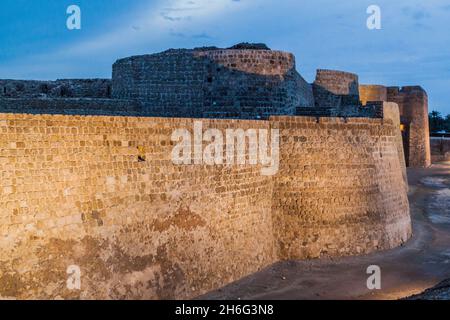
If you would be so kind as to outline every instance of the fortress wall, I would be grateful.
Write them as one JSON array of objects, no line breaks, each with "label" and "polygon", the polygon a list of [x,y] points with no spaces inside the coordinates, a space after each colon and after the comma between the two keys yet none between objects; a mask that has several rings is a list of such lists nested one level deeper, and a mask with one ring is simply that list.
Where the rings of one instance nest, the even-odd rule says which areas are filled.
[{"label": "fortress wall", "polygon": [[402,120],[408,123],[409,127],[409,166],[414,167],[427,167],[431,164],[430,143],[428,116],[428,97],[426,92],[420,86],[400,87],[391,87],[387,88],[387,100],[398,104]]},{"label": "fortress wall", "polygon": [[295,59],[292,54],[278,51],[264,50],[242,50],[230,49],[222,50],[171,50],[157,54],[131,57],[119,60],[113,65],[113,97],[118,98],[137,99],[143,106],[149,115],[176,117],[191,117],[238,118],[250,119],[267,118],[273,114],[294,114],[297,106],[314,106],[314,101],[311,86],[295,71]]},{"label": "fortress wall", "polygon": [[59,98],[63,97],[86,98],[109,98],[111,94],[111,79],[62,79],[54,81],[17,80],[4,80],[0,79],[0,98],[27,98],[46,97]]},{"label": "fortress wall", "polygon": [[[324,255],[335,256],[368,252],[400,245],[410,234],[408,205],[395,138],[396,132],[391,120],[358,118],[351,119],[327,118],[291,117],[274,117],[269,121],[224,120],[202,119],[203,128],[281,129],[280,170],[275,176],[262,176],[259,165],[223,166],[193,165],[174,165],[171,160],[171,135],[175,129],[188,128],[191,132],[195,119],[82,116],[0,114],[1,179],[0,184],[0,298],[131,298],[146,299],[190,298],[220,287],[258,270],[279,259],[308,258]],[[81,272],[81,291],[66,289],[67,269],[69,265],[79,265]]]},{"label": "fortress wall", "polygon": [[97,98],[96,99],[88,98],[4,98],[0,98],[0,112],[5,113],[18,113],[41,114],[55,114],[78,115],[119,115],[138,116],[142,114],[142,109],[134,101],[122,99],[122,100]]},{"label": "fortress wall", "polygon": [[[260,175],[260,166],[221,166],[191,165],[175,166],[171,161],[171,135],[174,129],[187,128],[192,131],[193,119],[152,118],[0,114],[1,179],[0,184],[0,297],[31,298],[68,298],[159,299],[192,297],[224,285],[274,262],[271,214],[272,183],[270,177]],[[202,120],[204,128],[268,128],[268,121],[251,121]],[[70,291],[66,287],[68,265],[78,265],[81,269],[81,291]],[[144,156],[146,161],[139,161],[138,155]]]},{"label": "fortress wall", "polygon": [[318,69],[316,74],[316,78],[313,84],[313,90],[316,107],[337,107],[343,105],[359,105],[358,76],[355,74],[341,71]]},{"label": "fortress wall", "polygon": [[398,87],[386,87],[379,85],[359,85],[360,98],[363,105],[370,101],[388,101],[398,104],[400,116],[404,129],[404,145],[408,166],[413,167],[426,167],[430,165],[431,161],[429,135],[428,112],[428,98],[426,92],[419,86],[407,86],[402,88]]},{"label": "fortress wall", "polygon": [[181,117],[193,117],[200,114],[203,103],[203,85],[206,80],[206,64],[204,60],[195,58],[190,50],[170,50],[165,52],[156,54],[130,57],[116,61],[113,66],[112,85],[112,97],[120,99],[135,99],[140,102],[149,115],[164,116],[177,115]]},{"label": "fortress wall", "polygon": [[360,99],[363,105],[367,105],[367,102],[374,101],[388,101],[387,96],[387,89],[385,86],[379,85],[359,85],[359,91]]},{"label": "fortress wall", "polygon": [[407,195],[397,148],[397,127],[389,120],[358,118],[345,119],[339,118],[320,118],[318,124],[315,117],[271,117],[272,125],[281,129],[281,162],[279,174],[275,177],[273,211],[273,219],[276,248],[280,259],[295,259],[314,258],[322,256],[337,256],[367,253],[376,250],[392,248],[405,242],[411,236],[411,226]]}]

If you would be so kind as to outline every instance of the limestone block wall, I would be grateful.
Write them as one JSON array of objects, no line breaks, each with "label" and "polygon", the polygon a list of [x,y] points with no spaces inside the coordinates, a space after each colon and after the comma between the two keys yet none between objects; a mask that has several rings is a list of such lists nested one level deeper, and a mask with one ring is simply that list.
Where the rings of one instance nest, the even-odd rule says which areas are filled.
[{"label": "limestone block wall", "polygon": [[402,133],[400,127],[401,120],[400,119],[400,114],[399,107],[396,103],[390,102],[382,102],[383,110],[383,119],[392,121],[392,123],[394,126],[394,131],[396,134],[395,141],[396,139],[396,145],[400,163],[402,170],[403,179],[405,183],[405,186],[408,190],[408,185],[405,156]]},{"label": "limestone block wall", "polygon": [[113,66],[113,97],[118,98],[135,99],[139,101],[148,115],[176,117],[198,117],[261,119],[265,119],[274,114],[294,114],[297,106],[313,107],[314,103],[311,86],[295,71],[295,59],[292,54],[279,51],[247,49],[198,49],[196,50],[170,50],[157,54],[138,56],[118,60]]},{"label": "limestone block wall", "polygon": [[[171,160],[171,135],[174,129],[185,128],[192,130],[193,119],[69,116],[41,116],[0,114],[1,179],[0,186],[0,297],[33,298],[122,298],[159,299],[191,297],[216,288],[257,270],[274,261],[271,214],[272,184],[269,177],[260,175],[260,166],[235,166],[231,167],[198,165],[175,166]],[[202,120],[204,128],[267,128],[268,122]],[[69,265],[79,265],[82,275],[82,291],[71,291],[66,288],[66,270]],[[146,161],[140,161],[138,155],[143,155]]]},{"label": "limestone block wall", "polygon": [[[280,171],[272,176],[261,175],[261,165],[175,165],[171,160],[171,135],[175,129],[186,128],[192,132],[195,119],[168,118],[0,114],[0,298],[162,299],[173,298],[191,298],[229,283],[281,259],[347,255],[394,247],[404,242],[410,234],[408,205],[392,120],[358,118],[350,119],[295,117],[275,117],[268,121],[202,119],[203,129],[280,129]],[[66,288],[67,268],[72,265],[79,266],[81,273],[81,291]]]},{"label": "limestone block wall", "polygon": [[275,177],[273,205],[273,221],[276,249],[280,259],[299,259],[368,253],[375,250],[391,248],[407,241],[411,234],[411,226],[408,201],[397,146],[398,128],[391,120],[382,119],[350,118],[346,120],[339,118],[320,118],[318,122],[316,118],[308,117],[271,117],[272,126],[280,128],[282,139],[280,173]]}]

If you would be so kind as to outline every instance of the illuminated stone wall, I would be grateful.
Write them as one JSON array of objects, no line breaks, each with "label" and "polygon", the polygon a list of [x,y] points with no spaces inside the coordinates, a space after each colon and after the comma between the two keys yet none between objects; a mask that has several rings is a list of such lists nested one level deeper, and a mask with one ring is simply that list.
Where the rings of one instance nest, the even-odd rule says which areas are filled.
[{"label": "illuminated stone wall", "polygon": [[[203,128],[280,129],[280,171],[272,176],[261,175],[261,165],[174,165],[171,160],[171,132],[180,128],[192,129],[195,119],[125,117],[0,114],[1,179],[0,184],[0,298],[48,298],[147,299],[190,298],[220,287],[282,259],[349,255],[394,247],[406,241],[410,234],[408,205],[396,140],[398,125],[387,119],[356,118],[352,119],[296,117],[275,117],[268,121],[203,119]],[[81,290],[68,290],[66,268],[75,264],[81,269]]]},{"label": "illuminated stone wall", "polygon": [[401,135],[397,124],[390,119],[336,118],[320,118],[318,122],[313,117],[273,117],[272,126],[280,128],[283,139],[281,146],[282,161],[280,171],[275,180],[273,204],[273,219],[276,249],[281,259],[298,259],[359,254],[367,253],[376,250],[392,248],[407,241],[411,234],[411,225],[404,173],[405,167],[400,161],[398,139]]},{"label": "illuminated stone wall", "polygon": [[403,88],[395,87],[388,87],[388,101],[397,103],[399,105],[400,115],[403,121],[405,121],[409,126],[409,166],[414,167],[428,167],[431,163],[430,142],[428,112],[428,97],[426,92],[419,86],[408,86]]}]

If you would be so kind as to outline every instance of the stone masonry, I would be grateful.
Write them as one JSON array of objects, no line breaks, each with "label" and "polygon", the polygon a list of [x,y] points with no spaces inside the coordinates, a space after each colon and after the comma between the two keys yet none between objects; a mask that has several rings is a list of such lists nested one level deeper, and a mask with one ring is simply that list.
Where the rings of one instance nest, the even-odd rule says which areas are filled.
[{"label": "stone masonry", "polygon": [[[84,116],[0,114],[1,181],[0,186],[0,298],[162,299],[194,297],[250,274],[280,259],[300,259],[365,253],[394,247],[408,240],[411,232],[407,197],[397,145],[398,126],[389,119],[339,118],[291,117],[272,117],[269,121],[243,120],[202,120],[204,128],[277,128],[281,130],[280,171],[275,176],[262,176],[258,165],[174,165],[170,156],[173,145],[170,138],[173,130],[181,128],[192,130],[194,119]],[[68,290],[66,268],[71,265],[79,265],[82,275],[81,290]]]},{"label": "stone masonry", "polygon": [[295,59],[292,54],[278,51],[247,49],[195,49],[193,50],[170,50],[157,54],[138,56],[118,60],[113,66],[113,90],[112,94],[114,98],[136,99],[142,107],[146,115],[157,116],[224,118],[267,119],[271,115],[295,114],[295,108],[299,106],[312,106],[314,102],[311,86],[295,71]]},{"label": "stone masonry", "polygon": [[359,88],[362,103],[365,104],[374,101],[387,101],[396,103],[399,107],[401,121],[402,125],[405,154],[407,165],[413,167],[427,167],[431,164],[430,143],[428,117],[428,97],[426,92],[420,86],[409,86],[401,88],[397,87],[386,87],[378,85],[361,85]]},{"label": "stone masonry", "polygon": [[[400,117],[410,105],[424,106],[426,95],[418,90],[399,89],[397,101],[387,102],[382,99],[361,105],[357,75],[339,71],[319,70],[314,85],[308,84],[296,70],[294,55],[273,50],[261,44],[239,44],[229,49],[209,48],[170,50],[161,53],[120,59],[113,65],[113,79],[38,81],[0,80],[0,298],[42,299],[169,299],[192,298],[218,288],[280,260],[354,255],[396,247],[409,239],[411,231]],[[175,130],[185,129],[190,133],[198,120],[205,129],[280,130],[279,170],[274,176],[261,175],[261,164],[175,164],[170,156],[175,144],[170,137]],[[68,266],[79,266],[81,273],[81,290],[71,290],[66,286]],[[250,140],[245,140],[246,159],[250,159]],[[193,142],[192,147],[206,147],[207,141]],[[414,129],[415,112],[409,122]]]}]

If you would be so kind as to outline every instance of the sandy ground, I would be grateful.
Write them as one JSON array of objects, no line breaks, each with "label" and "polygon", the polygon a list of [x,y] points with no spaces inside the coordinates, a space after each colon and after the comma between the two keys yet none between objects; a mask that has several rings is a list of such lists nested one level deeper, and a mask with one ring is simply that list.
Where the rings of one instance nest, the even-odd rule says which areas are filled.
[{"label": "sandy ground", "polygon": [[[429,169],[408,169],[410,209],[413,221],[413,237],[402,247],[363,256],[305,261],[287,261],[276,263],[261,271],[201,297],[200,299],[337,299],[396,299],[419,293],[450,277],[450,162],[432,165]],[[372,291],[366,288],[367,277],[366,270],[369,265],[378,265],[381,269],[381,289]]]}]

